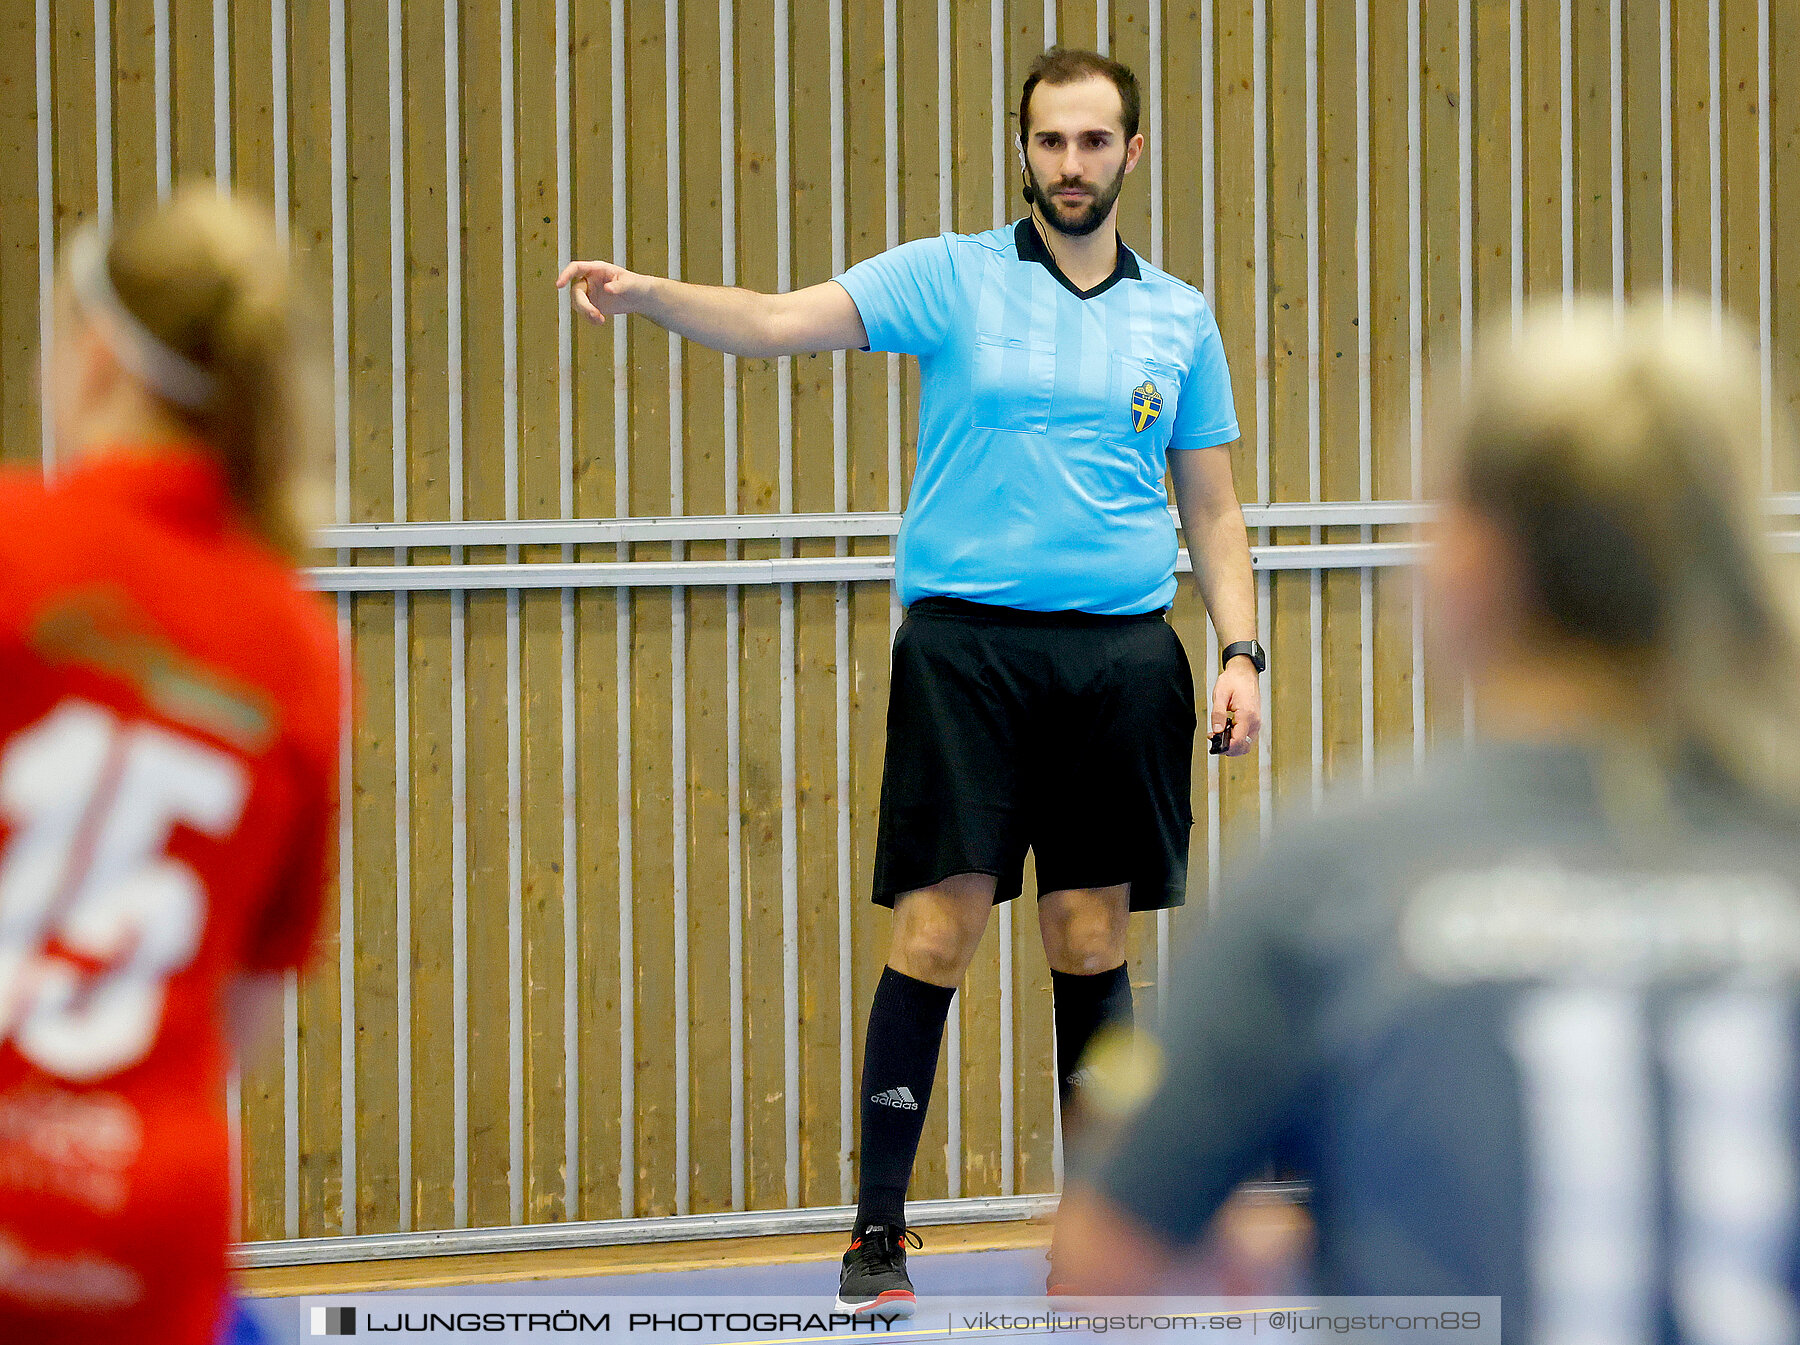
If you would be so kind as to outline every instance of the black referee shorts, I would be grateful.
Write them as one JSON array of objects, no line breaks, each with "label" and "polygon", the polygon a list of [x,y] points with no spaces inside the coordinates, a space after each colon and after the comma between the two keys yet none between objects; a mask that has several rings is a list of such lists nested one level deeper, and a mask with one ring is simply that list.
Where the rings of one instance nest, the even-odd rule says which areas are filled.
[{"label": "black referee shorts", "polygon": [[1131,910],[1177,907],[1185,901],[1196,707],[1191,669],[1179,638],[1159,613],[1119,617],[1024,611],[931,597],[912,604],[895,640],[873,900],[890,908],[898,895],[969,871],[995,876],[997,903],[1020,895],[1025,852],[1034,851],[1040,892],[1131,883]]}]

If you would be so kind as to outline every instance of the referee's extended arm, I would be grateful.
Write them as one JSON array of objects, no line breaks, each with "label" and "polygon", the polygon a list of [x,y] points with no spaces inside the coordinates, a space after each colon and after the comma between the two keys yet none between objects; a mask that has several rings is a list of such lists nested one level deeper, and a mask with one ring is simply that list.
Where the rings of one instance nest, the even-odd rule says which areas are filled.
[{"label": "referee's extended arm", "polygon": [[635,273],[605,261],[571,261],[557,281],[558,288],[571,287],[575,309],[598,324],[613,316],[636,312],[672,332],[713,349],[747,358],[864,348],[868,340],[860,313],[846,290],[834,280],[783,294],[767,294],[740,288],[699,285]]}]

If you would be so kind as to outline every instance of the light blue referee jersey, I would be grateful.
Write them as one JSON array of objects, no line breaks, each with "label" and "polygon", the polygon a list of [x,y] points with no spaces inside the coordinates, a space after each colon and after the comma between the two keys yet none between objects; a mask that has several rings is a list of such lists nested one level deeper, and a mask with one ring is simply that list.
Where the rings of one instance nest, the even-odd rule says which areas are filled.
[{"label": "light blue referee jersey", "polygon": [[901,602],[939,595],[1028,610],[1131,614],[1165,608],[1174,597],[1177,542],[1164,485],[1167,452],[1228,444],[1239,435],[1222,343],[1208,304],[1196,289],[1139,259],[1121,242],[1113,275],[1085,295],[1063,276],[1028,219],[995,231],[914,241],[862,262],[838,278],[857,306],[872,349],[916,355],[923,377],[916,473],[896,549]]}]

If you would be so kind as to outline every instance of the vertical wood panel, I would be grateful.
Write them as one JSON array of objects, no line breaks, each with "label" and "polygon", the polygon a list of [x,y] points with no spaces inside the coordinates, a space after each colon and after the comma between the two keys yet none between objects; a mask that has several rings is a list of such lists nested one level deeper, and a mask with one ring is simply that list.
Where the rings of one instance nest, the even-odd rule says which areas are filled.
[{"label": "vertical wood panel", "polygon": [[399,1030],[410,1034],[412,1054],[412,1189],[400,1193],[412,1228],[446,1228],[454,1225],[454,1018],[451,943],[452,915],[452,769],[449,727],[444,709],[452,703],[450,673],[451,599],[449,594],[413,595],[409,615],[413,737],[410,745],[412,842],[412,940],[405,952],[412,962],[412,1016]]},{"label": "vertical wood panel", "polygon": [[[568,1219],[563,1178],[564,1142],[563,852],[561,675],[562,661],[561,596],[555,589],[521,594],[523,783],[523,849],[524,1101],[525,1131],[524,1216],[529,1223]],[[549,287],[541,267],[536,275],[541,290]],[[554,409],[554,385],[547,399]]]},{"label": "vertical wood panel", "polygon": [[1721,164],[1723,276],[1725,308],[1753,333],[1759,329],[1760,230],[1758,184],[1759,122],[1765,111],[1759,106],[1756,8],[1751,4],[1721,5]]},{"label": "vertical wood panel", "polygon": [[[364,595],[353,605],[359,728],[352,736],[356,785],[352,800],[355,837],[355,972],[358,985],[382,990],[358,994],[356,1029],[357,1232],[386,1232],[398,1228],[399,1110],[395,1065],[400,1031],[393,994],[397,963],[394,873],[396,793],[394,601],[389,595]],[[346,72],[350,291],[350,430],[351,518],[361,521],[395,517],[392,458],[391,291],[389,262],[387,13],[384,5],[346,7],[346,44],[359,55]]]},{"label": "vertical wood panel", "polygon": [[[836,728],[834,586],[810,585],[795,589],[797,769],[800,805],[799,846],[801,1078],[802,1197],[808,1205],[838,1202],[839,1094]],[[795,289],[830,279],[832,221],[830,109],[833,81],[843,74],[830,65],[830,7],[843,0],[790,0],[792,45],[791,104],[791,263]],[[835,495],[833,362],[829,355],[793,359],[794,508],[804,511],[831,511]],[[818,540],[798,544],[797,554],[830,555],[832,543]]]},{"label": "vertical wood panel", "polygon": [[[468,780],[469,798],[467,852],[469,1005],[469,1218],[477,1226],[511,1223],[513,1172],[510,1133],[509,980],[508,908],[513,877],[509,852],[506,593],[482,591],[467,598]],[[460,3],[463,226],[462,280],[466,338],[464,344],[465,501],[469,518],[506,517],[503,309],[501,86],[498,15],[491,4]],[[469,548],[469,561],[501,560],[500,548]]]},{"label": "vertical wood panel", "polygon": [[[870,902],[884,744],[889,660],[889,585],[857,584],[850,587],[851,716],[851,821],[853,940],[851,991],[851,1084],[860,1089],[867,1010],[887,955],[889,917]],[[884,7],[874,3],[845,5],[846,252],[852,262],[877,253],[885,246],[888,160],[900,148],[888,142],[885,130]],[[850,475],[847,503],[852,510],[887,508],[887,357],[851,357],[847,373]],[[874,554],[881,549],[870,540],[850,544],[853,554]],[[851,1135],[853,1167],[860,1156],[860,1135]],[[853,1096],[853,1115],[860,1115],[860,1092]]]},{"label": "vertical wood panel", "polygon": [[[796,700],[798,795],[800,801],[799,878],[801,979],[800,983],[802,1198],[807,1205],[835,1204],[839,1199],[839,1050],[837,981],[838,931],[836,880],[836,749],[834,585],[798,586],[795,595],[797,637]],[[829,479],[831,448],[828,424],[826,438],[797,443],[795,478],[814,472]]]},{"label": "vertical wood panel", "polygon": [[[1186,155],[1195,152],[1189,136],[1181,134],[1152,149],[1149,143],[1151,100],[1150,61],[1161,59],[1162,53],[1151,50],[1148,21],[1150,6],[1162,0],[1142,0],[1138,3],[1111,4],[1109,18],[1110,54],[1132,69],[1139,81],[1143,104],[1139,131],[1146,136],[1146,152],[1121,195],[1118,225],[1124,241],[1147,260],[1154,260],[1151,256],[1151,178],[1156,158],[1166,160],[1172,155]],[[1198,257],[1192,265],[1174,273],[1199,284]]]},{"label": "vertical wood panel", "polygon": [[[1784,430],[1800,423],[1796,399],[1800,397],[1800,288],[1792,278],[1800,274],[1800,13],[1788,5],[1770,4],[1772,93],[1767,114],[1772,118],[1770,141],[1772,176],[1772,294],[1777,408],[1785,418]],[[1796,464],[1790,461],[1778,464],[1775,489],[1796,489]]]},{"label": "vertical wood panel", "polygon": [[[523,717],[522,724],[522,941],[524,960],[525,1217],[528,1223],[568,1218],[563,1177],[565,1110],[562,647],[561,594],[548,590],[521,595]],[[561,510],[557,315],[563,299],[553,287],[558,270],[556,212],[556,14],[554,0],[522,0],[517,6],[513,79],[516,103],[515,235],[517,240],[518,439],[520,446],[520,512],[527,517],[555,517]],[[560,560],[560,547],[524,548],[521,560]]]},{"label": "vertical wood panel", "polygon": [[78,0],[54,0],[51,11],[54,82],[54,183],[57,238],[59,245],[76,226],[94,214],[98,199],[95,134],[96,122],[93,6]]},{"label": "vertical wood panel", "polygon": [[618,966],[618,849],[616,781],[617,734],[612,687],[617,610],[612,592],[586,590],[576,596],[577,634],[578,736],[583,748],[578,759],[579,885],[584,897],[580,918],[581,1020],[578,1033],[584,1051],[581,1063],[582,1168],[581,1179],[582,1218],[618,1217],[632,1213],[621,1208],[618,1169],[620,1147],[619,1058],[622,989],[611,969]]},{"label": "vertical wood panel", "polygon": [[[619,835],[617,826],[616,599],[612,592],[584,591],[575,597],[577,756],[578,927],[580,1083],[579,1195],[582,1219],[623,1215],[618,1174],[621,1144],[620,1065],[623,1001],[614,968],[618,967]],[[609,253],[614,193],[609,149],[612,139],[610,7],[606,0],[571,0],[571,109],[573,236],[579,256],[600,256]],[[614,513],[616,485],[613,443],[613,341],[611,331],[578,325],[574,346],[575,511],[584,517]],[[575,551],[578,559],[613,559],[614,548],[582,547]]]},{"label": "vertical wood panel", "polygon": [[1651,300],[1660,293],[1663,273],[1662,210],[1661,40],[1656,6],[1626,6],[1623,17],[1626,142],[1626,213],[1628,290],[1634,299]]},{"label": "vertical wood panel", "polygon": [[1458,193],[1446,184],[1456,181],[1459,167],[1458,117],[1464,92],[1460,86],[1458,0],[1420,0],[1423,73],[1421,176],[1423,184],[1424,280],[1427,313],[1426,346],[1432,364],[1447,374],[1456,368],[1460,318]]},{"label": "vertical wood panel", "polygon": [[0,20],[0,463],[36,461],[40,453],[36,361],[39,342],[38,255],[36,21],[35,6],[13,5]]},{"label": "vertical wood panel", "polygon": [[1093,47],[1096,42],[1098,15],[1105,0],[1057,0],[1058,22],[1056,37],[1058,45],[1071,48]]},{"label": "vertical wood panel", "polygon": [[[675,1214],[680,1178],[676,1172],[673,810],[687,803],[672,797],[670,634],[674,595],[661,590],[639,593],[634,600],[633,659],[634,824],[637,1045],[637,1191],[640,1213],[653,1216]],[[664,92],[665,24],[661,6],[632,5],[627,8],[627,114],[629,123],[628,192],[630,265],[664,275],[681,264],[672,251],[673,225],[666,208],[669,154]],[[669,341],[647,324],[635,324],[631,333],[632,512],[665,515],[671,503],[670,437],[671,405]],[[667,546],[645,546],[634,553],[641,559],[667,559]]]},{"label": "vertical wood panel", "polygon": [[[169,10],[173,41],[171,65],[172,103],[172,167],[175,180],[212,179],[215,175],[215,111],[213,97],[213,69],[214,51],[213,0],[170,0]],[[327,35],[325,6],[315,3],[290,2],[290,47],[298,54],[296,38],[304,34],[324,47]],[[298,20],[310,14],[318,23],[310,30],[299,25]],[[310,142],[322,160],[328,139]],[[319,107],[328,126],[328,101],[322,98]],[[298,102],[293,111],[300,114]]]},{"label": "vertical wood panel", "polygon": [[[1233,472],[1241,500],[1258,499],[1257,451],[1262,432],[1258,380],[1264,357],[1257,344],[1259,309],[1255,199],[1260,168],[1254,154],[1257,120],[1267,118],[1255,87],[1255,9],[1262,0],[1214,0],[1214,77],[1218,100],[1215,122],[1215,217],[1212,225],[1216,258],[1216,292],[1211,298],[1230,366],[1242,439],[1233,451]],[[1221,856],[1227,863],[1252,851],[1258,833],[1262,766],[1256,752],[1220,764]],[[1204,640],[1197,625],[1188,645],[1199,678],[1210,684],[1213,670],[1204,666]],[[1272,630],[1263,639],[1272,646]],[[1271,724],[1267,731],[1272,736],[1279,731]],[[1172,228],[1171,243],[1180,237]]]},{"label": "vertical wood panel", "polygon": [[[689,772],[691,808],[690,910],[689,919],[691,1004],[693,1018],[691,1207],[697,1213],[732,1209],[732,1177],[730,996],[727,815],[736,802],[729,797],[726,728],[726,599],[722,588],[692,590],[689,599]],[[717,401],[717,374],[711,383]]]},{"label": "vertical wood panel", "polygon": [[1709,139],[1711,53],[1708,40],[1708,0],[1671,0],[1673,31],[1673,101],[1675,109],[1674,164],[1675,277],[1677,288],[1701,299],[1710,294],[1711,202],[1712,178]]},{"label": "vertical wood panel", "polygon": [[[730,797],[726,723],[727,605],[723,589],[690,589],[687,610],[687,756],[689,827],[689,993],[694,1030],[690,1047],[691,1207],[697,1213],[732,1208],[732,1078],[728,816],[736,801]],[[681,183],[684,201],[682,274],[700,283],[719,283],[724,272],[722,219],[719,212],[724,146],[721,139],[720,13],[717,5],[684,5],[680,53],[684,80]],[[695,513],[724,514],[737,484],[727,481],[723,357],[690,343],[684,350],[686,506]],[[713,544],[688,548],[691,558],[723,558],[725,547]]]},{"label": "vertical wood panel", "polygon": [[1576,276],[1581,291],[1598,295],[1612,292],[1613,248],[1610,5],[1607,0],[1569,0],[1576,5],[1576,162],[1575,180]]},{"label": "vertical wood panel", "polygon": [[[901,238],[931,237],[940,232],[938,142],[939,113],[936,8],[935,0],[894,0],[899,7],[901,142]],[[920,1144],[912,1191],[913,1198],[943,1198],[950,1189],[947,1116],[950,1092],[962,1082],[949,1077],[947,1048],[942,1054],[933,1086],[933,1101]],[[901,361],[909,402],[904,438],[908,479],[915,460],[917,373],[914,361]]]},{"label": "vertical wood panel", "polygon": [[[300,1023],[300,1233],[302,1237],[341,1233],[345,1203],[342,1143],[339,997],[335,978],[326,970],[309,978],[302,987]],[[318,149],[331,144],[329,10],[327,0],[290,0],[288,40],[290,98],[290,143],[313,151],[294,153],[292,167],[293,246],[315,278],[331,275],[331,193],[329,157]],[[204,142],[196,132],[202,90],[210,90],[211,28],[196,17],[200,7],[194,0],[179,4],[176,88],[185,117],[177,114],[177,174],[211,170],[211,117],[206,113]],[[317,964],[321,968],[334,968],[339,958],[336,920],[330,920]],[[352,894],[332,893],[332,908]],[[334,859],[328,872],[340,871]]]},{"label": "vertical wood panel", "polygon": [[[1360,183],[1358,172],[1359,86],[1355,59],[1331,59],[1334,53],[1355,53],[1357,40],[1355,4],[1322,5],[1318,18],[1319,162],[1320,348],[1321,487],[1324,499],[1355,499],[1361,496],[1362,399],[1359,354],[1360,331],[1357,224]],[[1328,783],[1353,784],[1360,776],[1362,741],[1362,626],[1360,573],[1347,570],[1324,575],[1322,596],[1324,773]],[[1360,541],[1357,529],[1322,529],[1323,541]]]},{"label": "vertical wood panel", "polygon": [[[637,1195],[640,1215],[665,1216],[676,1212],[675,1018],[673,877],[672,764],[669,756],[671,675],[670,637],[672,598],[668,590],[649,590],[634,595],[632,686],[633,690],[635,907],[637,1046]],[[652,458],[649,475],[659,461],[666,481],[667,438],[663,437],[661,459]]]},{"label": "vertical wood panel", "polygon": [[357,984],[356,1035],[357,1232],[364,1233],[396,1231],[400,1197],[398,1186],[398,1097],[395,1063],[400,1031],[393,994],[397,963],[394,870],[396,776],[394,683],[395,601],[391,594],[360,595],[353,606],[353,649],[358,691],[356,732],[352,736],[355,785],[351,801],[355,838],[355,972]]},{"label": "vertical wood panel", "polygon": [[[1309,283],[1307,195],[1308,173],[1318,168],[1308,155],[1305,13],[1310,0],[1269,0],[1268,21],[1269,209],[1268,234],[1270,325],[1270,488],[1273,501],[1305,501],[1309,496]],[[1271,657],[1268,713],[1278,810],[1308,807],[1310,799],[1313,725],[1310,650],[1310,575],[1292,570],[1272,575],[1268,640]],[[1307,541],[1306,531],[1277,529],[1272,540],[1279,543]]]},{"label": "vertical wood panel", "polygon": [[506,922],[509,883],[506,792],[506,595],[499,592],[470,593],[467,600],[468,774],[470,804],[468,824],[469,1066],[469,1213],[473,1226],[510,1224],[509,1082],[507,989],[510,976]]},{"label": "vertical wood panel", "polygon": [[[245,1240],[280,1238],[286,1235],[286,1064],[283,1050],[271,1040],[244,1062],[240,1155],[243,1194],[241,1217]],[[237,17],[234,126],[239,131],[235,153],[239,191],[267,210],[272,205],[274,173],[273,93],[274,89],[272,16],[268,5],[261,5]],[[175,101],[171,90],[171,132]],[[171,85],[173,81],[173,52],[171,48]]]},{"label": "vertical wood panel", "polygon": [[[779,1207],[785,1203],[785,1077],[782,954],[781,756],[779,718],[778,592],[764,588],[743,591],[740,665],[742,827],[745,928],[744,942],[747,1202],[751,1208]],[[777,273],[775,242],[775,125],[773,77],[775,27],[769,6],[739,6],[736,50],[738,237],[736,264],[741,284],[754,289],[774,289]],[[744,513],[776,510],[779,474],[777,362],[768,360],[738,361],[741,433],[739,503]],[[774,556],[770,543],[745,546],[746,557]]]},{"label": "vertical wood panel", "polygon": [[[1225,333],[1231,317],[1220,310],[1220,295],[1216,283],[1217,210],[1210,214],[1208,167],[1218,154],[1217,107],[1205,103],[1218,100],[1214,0],[1189,9],[1162,5],[1162,48],[1146,53],[1146,60],[1160,61],[1164,108],[1164,143],[1156,147],[1164,188],[1164,267],[1200,287],[1220,326],[1233,372],[1233,391],[1240,424],[1248,424],[1254,406],[1253,381],[1246,385],[1242,333]],[[1190,931],[1203,912],[1215,878],[1211,864],[1211,802],[1208,798],[1208,758],[1202,734],[1197,736],[1191,770],[1195,784],[1186,907],[1170,913],[1172,935]],[[1178,591],[1169,619],[1181,640],[1200,687],[1208,681],[1207,620],[1191,585]],[[1240,497],[1246,493],[1241,468],[1245,460],[1242,440],[1231,449]],[[1157,1001],[1139,1004],[1146,1019],[1155,1014],[1167,987],[1157,986]],[[1170,134],[1173,127],[1187,128],[1185,133]]]},{"label": "vertical wood panel", "polygon": [[779,661],[776,636],[778,596],[773,590],[745,590],[743,597],[743,639],[741,655],[743,862],[746,923],[744,950],[746,1057],[747,1197],[750,1208],[777,1208],[784,1204],[783,1011],[782,1006],[780,758],[778,732]]},{"label": "vertical wood panel", "polygon": [[267,206],[273,198],[273,94],[270,70],[272,42],[270,4],[264,3],[236,5],[231,15],[231,98],[229,112],[231,130],[234,190]]},{"label": "vertical wood panel", "polygon": [[150,5],[122,3],[112,3],[113,95],[117,218],[127,220],[157,200],[155,126],[154,31]]},{"label": "vertical wood panel", "polygon": [[[412,940],[412,1020],[399,1028],[410,1036],[412,1059],[412,1189],[401,1193],[412,1228],[440,1228],[454,1224],[454,991],[451,948],[454,839],[451,727],[451,595],[419,594],[411,596],[411,808]],[[416,517],[450,518],[448,272],[451,265],[445,231],[444,17],[442,6],[411,6],[404,12],[406,254],[408,512]],[[414,552],[413,563],[444,563],[448,552]]]},{"label": "vertical wood panel", "polygon": [[1562,291],[1562,162],[1561,7],[1565,0],[1523,0],[1524,122],[1525,286],[1529,298],[1551,298]]},{"label": "vertical wood panel", "polygon": [[[1423,153],[1424,146],[1410,147],[1410,80],[1417,79],[1424,102],[1424,69],[1410,70],[1409,28],[1412,5],[1369,2],[1371,329],[1370,333],[1374,494],[1380,498],[1407,498],[1412,492],[1414,453],[1412,414],[1413,408],[1412,297],[1415,267],[1423,268],[1425,258],[1412,256],[1409,153]],[[1376,612],[1375,690],[1376,768],[1403,768],[1412,748],[1414,661],[1411,574],[1377,571],[1374,581]],[[1378,540],[1399,540],[1400,530],[1376,530]],[[1375,73],[1404,71],[1409,78],[1377,78]]]}]

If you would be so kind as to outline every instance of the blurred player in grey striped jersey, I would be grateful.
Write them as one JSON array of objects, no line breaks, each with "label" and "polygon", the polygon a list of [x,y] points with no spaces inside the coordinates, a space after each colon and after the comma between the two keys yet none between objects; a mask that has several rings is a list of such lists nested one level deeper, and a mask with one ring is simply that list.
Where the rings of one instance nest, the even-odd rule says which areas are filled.
[{"label": "blurred player in grey striped jersey", "polygon": [[1327,1293],[1502,1295],[1506,1339],[1551,1342],[1794,1342],[1800,1135],[1800,679],[1794,622],[1765,541],[1762,396],[1753,355],[1706,313],[1575,308],[1531,314],[1517,339],[1484,348],[1459,418],[1436,437],[1444,508],[1429,566],[1434,658],[1471,679],[1479,708],[1477,741],[1442,752],[1421,777],[1288,833],[1227,900],[1181,964],[1157,1085],[1072,1184],[1057,1228],[1057,1278],[1078,1291],[1148,1289],[1239,1183],[1272,1160],[1311,1177],[1317,1233],[1312,1282]]}]

